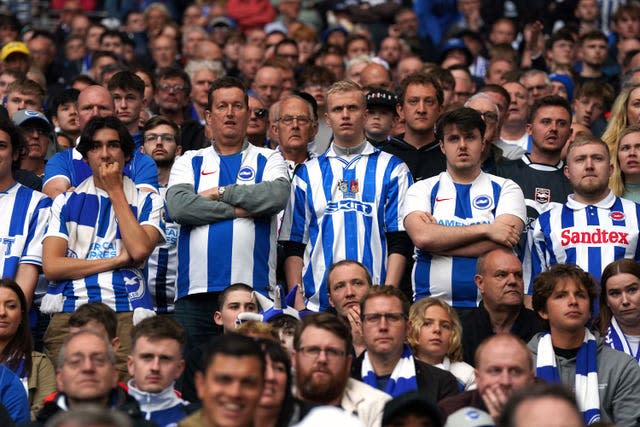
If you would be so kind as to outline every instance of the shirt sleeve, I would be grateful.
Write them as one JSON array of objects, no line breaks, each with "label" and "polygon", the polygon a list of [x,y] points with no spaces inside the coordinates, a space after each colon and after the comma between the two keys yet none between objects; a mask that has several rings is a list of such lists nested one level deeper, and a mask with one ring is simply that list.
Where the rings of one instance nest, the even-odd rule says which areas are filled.
[{"label": "shirt sleeve", "polygon": [[135,151],[132,167],[133,169],[131,178],[138,189],[148,189],[157,192],[159,187],[157,167],[153,159],[149,156],[138,151]]},{"label": "shirt sleeve", "polygon": [[308,172],[306,164],[302,164],[296,171],[291,184],[291,193],[283,216],[283,220],[279,237],[280,241],[290,241],[305,244],[309,242],[309,222],[311,219],[311,213],[308,207],[307,195],[308,181]]},{"label": "shirt sleeve", "polygon": [[70,182],[72,177],[72,163],[70,160],[70,149],[57,153],[48,160],[45,166],[45,173],[43,182],[43,186],[53,178],[63,178]]},{"label": "shirt sleeve", "polygon": [[394,169],[391,180],[387,185],[387,196],[385,206],[385,230],[387,233],[391,232],[404,231],[403,218],[403,205],[405,202],[408,189],[413,182],[411,174],[406,164],[400,162]]},{"label": "shirt sleeve", "polygon": [[27,243],[21,258],[20,262],[38,265],[42,265],[42,242],[47,225],[49,221],[51,201],[48,197],[43,197],[37,205],[31,215],[27,237]]},{"label": "shirt sleeve", "polygon": [[523,221],[523,224],[526,224],[527,217],[526,212],[526,206],[523,193],[520,187],[516,183],[508,179],[503,184],[495,216],[497,217],[504,214],[508,214],[515,215]]}]

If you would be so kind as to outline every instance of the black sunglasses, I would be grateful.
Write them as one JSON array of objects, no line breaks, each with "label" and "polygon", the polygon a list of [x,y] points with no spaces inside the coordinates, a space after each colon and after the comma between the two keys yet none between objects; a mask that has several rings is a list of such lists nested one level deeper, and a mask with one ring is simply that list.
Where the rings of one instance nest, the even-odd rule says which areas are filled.
[{"label": "black sunglasses", "polygon": [[262,119],[266,118],[268,114],[268,110],[267,109],[259,108],[254,108],[256,109],[252,109],[253,113],[255,114],[257,118]]}]

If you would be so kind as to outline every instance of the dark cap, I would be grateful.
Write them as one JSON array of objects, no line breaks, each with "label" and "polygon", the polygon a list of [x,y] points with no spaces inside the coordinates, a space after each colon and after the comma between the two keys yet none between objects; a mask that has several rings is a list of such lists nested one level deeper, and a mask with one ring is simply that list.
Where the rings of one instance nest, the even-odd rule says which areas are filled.
[{"label": "dark cap", "polygon": [[441,63],[446,58],[448,53],[453,50],[461,50],[465,56],[467,63],[467,65],[471,65],[473,61],[473,57],[471,52],[461,38],[449,38],[444,45],[441,51],[442,52],[441,57]]},{"label": "dark cap", "polygon": [[384,408],[382,422],[383,427],[392,421],[396,416],[403,416],[412,414],[428,417],[434,427],[442,427],[441,415],[439,409],[432,403],[416,392],[409,392],[401,395],[387,402]]},{"label": "dark cap", "polygon": [[375,107],[383,107],[395,111],[398,103],[398,98],[394,93],[381,89],[377,89],[368,93],[366,97],[366,105],[368,109]]},{"label": "dark cap", "polygon": [[12,120],[16,126],[22,127],[28,123],[40,124],[40,126],[48,131],[52,130],[51,124],[44,114],[37,111],[29,110],[23,109],[25,110],[20,110],[13,114]]}]

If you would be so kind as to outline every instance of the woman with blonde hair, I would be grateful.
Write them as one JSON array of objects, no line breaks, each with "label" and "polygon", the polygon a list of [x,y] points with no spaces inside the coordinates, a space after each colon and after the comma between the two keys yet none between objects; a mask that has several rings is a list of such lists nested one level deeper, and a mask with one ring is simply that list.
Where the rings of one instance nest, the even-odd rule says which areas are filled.
[{"label": "woman with blonde hair", "polygon": [[609,186],[615,195],[621,197],[632,200],[637,203],[640,203],[640,125],[635,125],[626,128],[621,133],[613,148],[611,156],[611,162],[613,166],[613,170],[609,182]]},{"label": "woman with blonde hair", "polygon": [[623,130],[630,126],[634,126],[640,124],[640,85],[634,85],[623,88],[620,93],[614,101],[609,122],[602,138],[609,148],[610,153],[613,159],[615,155],[615,146]]},{"label": "woman with blonde hair", "polygon": [[444,301],[438,298],[428,297],[417,301],[411,307],[409,316],[410,328],[408,336],[408,343],[412,348],[414,357],[419,360],[450,372],[456,377],[460,391],[476,389],[475,375],[473,367],[462,361],[462,329],[460,321],[455,311]]}]

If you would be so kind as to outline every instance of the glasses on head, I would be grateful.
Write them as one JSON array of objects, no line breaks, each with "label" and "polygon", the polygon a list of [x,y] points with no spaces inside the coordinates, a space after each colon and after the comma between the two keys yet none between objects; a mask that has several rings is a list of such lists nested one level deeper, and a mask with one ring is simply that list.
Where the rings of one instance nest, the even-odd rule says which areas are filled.
[{"label": "glasses on head", "polygon": [[307,116],[294,116],[286,115],[282,117],[278,120],[287,126],[291,126],[294,122],[295,119],[299,125],[307,125],[311,122],[311,118]]},{"label": "glasses on head", "polygon": [[66,365],[72,368],[78,368],[86,363],[87,358],[93,366],[100,367],[107,365],[110,361],[108,355],[104,353],[95,353],[90,355],[78,354],[73,355],[65,359],[65,365]]},{"label": "glasses on head", "polygon": [[495,112],[488,111],[480,113],[482,117],[485,122],[497,122],[498,120],[498,116]]},{"label": "glasses on head", "polygon": [[185,85],[173,84],[162,83],[158,85],[158,89],[162,91],[169,91],[173,90],[175,92],[181,92],[185,90]]},{"label": "glasses on head", "polygon": [[176,140],[174,135],[166,133],[160,134],[151,133],[147,133],[144,137],[144,142],[154,142],[160,139],[162,143],[163,142],[169,143],[174,142]]},{"label": "glasses on head", "polygon": [[314,359],[319,357],[323,351],[327,359],[334,360],[344,357],[346,351],[330,347],[324,348],[316,346],[308,346],[299,348],[298,350],[303,356]]},{"label": "glasses on head", "polygon": [[406,314],[397,312],[399,313],[373,313],[363,314],[362,318],[365,323],[372,324],[376,324],[380,323],[383,318],[389,323],[396,324],[407,319]]},{"label": "glasses on head", "polygon": [[266,118],[268,114],[268,110],[267,109],[259,108],[250,109],[252,110],[250,111],[254,113],[257,118],[262,119]]}]

